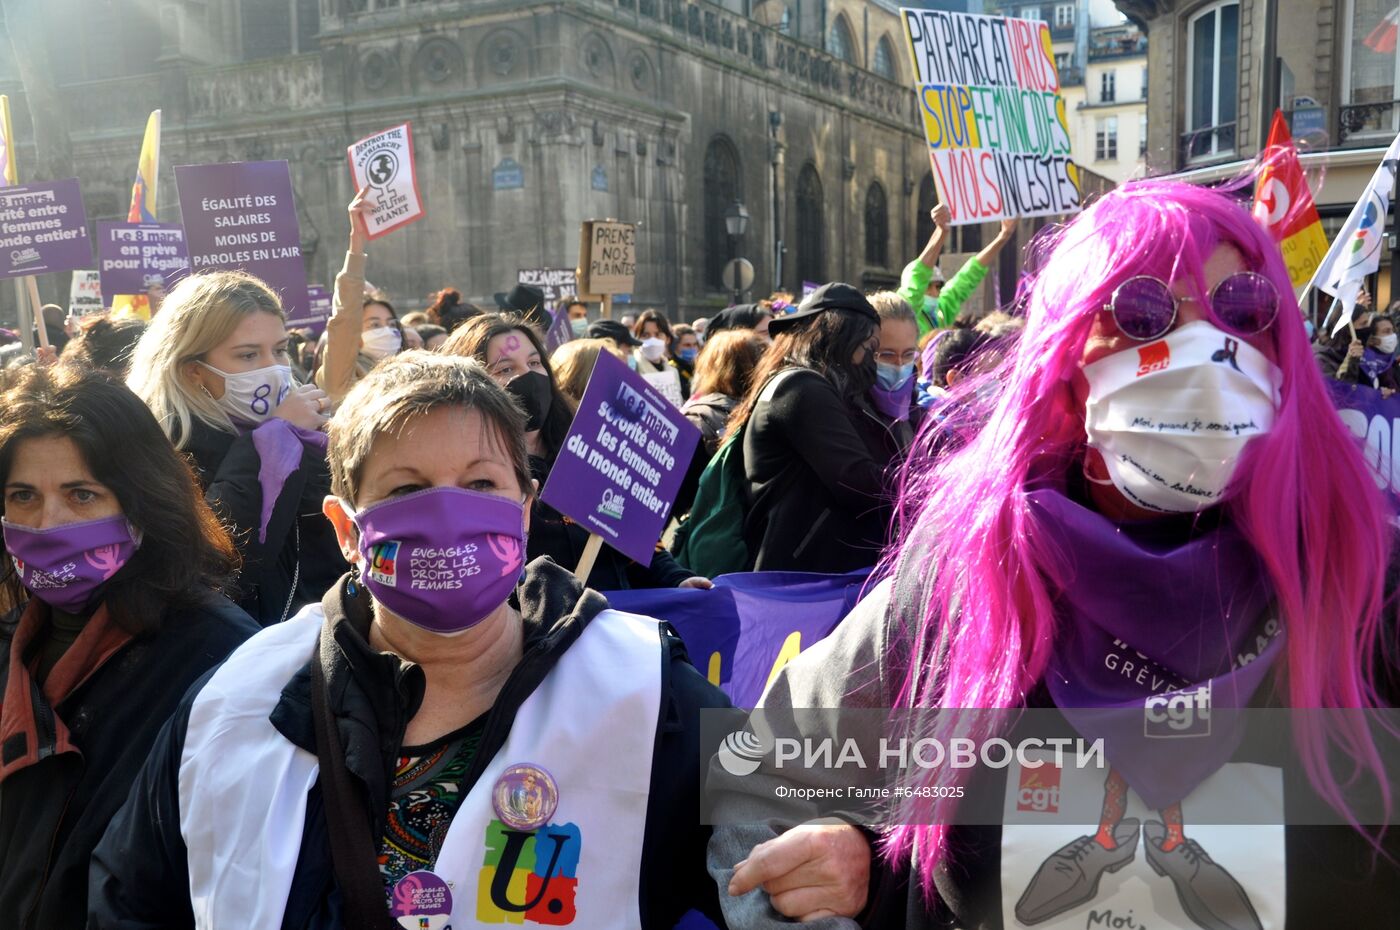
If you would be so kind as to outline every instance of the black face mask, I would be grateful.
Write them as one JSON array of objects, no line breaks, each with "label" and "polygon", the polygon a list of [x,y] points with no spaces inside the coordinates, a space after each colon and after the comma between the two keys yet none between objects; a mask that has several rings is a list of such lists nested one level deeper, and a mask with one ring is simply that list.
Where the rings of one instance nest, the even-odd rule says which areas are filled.
[{"label": "black face mask", "polygon": [[878,365],[874,353],[867,351],[865,360],[851,368],[851,392],[854,397],[866,394],[878,381]]},{"label": "black face mask", "polygon": [[515,398],[519,405],[527,414],[526,432],[533,432],[541,429],[552,407],[553,393],[552,382],[548,376],[539,372],[529,372],[512,379],[506,386],[506,390]]}]

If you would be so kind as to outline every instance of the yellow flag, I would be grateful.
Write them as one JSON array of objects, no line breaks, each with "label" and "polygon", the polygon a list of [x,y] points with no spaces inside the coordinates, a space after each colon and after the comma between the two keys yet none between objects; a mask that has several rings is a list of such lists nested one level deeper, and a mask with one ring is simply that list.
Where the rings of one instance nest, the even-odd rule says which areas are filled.
[{"label": "yellow flag", "polygon": [[[127,222],[155,223],[157,208],[157,185],[160,143],[161,113],[159,109],[152,112],[149,116],[132,191]],[[131,316],[146,320],[150,318],[149,300],[145,294],[137,295],[112,295],[112,316]]]}]

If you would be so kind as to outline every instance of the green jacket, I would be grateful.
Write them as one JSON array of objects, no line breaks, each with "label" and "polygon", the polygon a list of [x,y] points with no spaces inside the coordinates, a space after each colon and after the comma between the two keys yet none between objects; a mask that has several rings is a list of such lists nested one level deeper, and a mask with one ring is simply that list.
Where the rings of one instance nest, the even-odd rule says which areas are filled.
[{"label": "green jacket", "polygon": [[904,267],[898,292],[909,304],[917,317],[920,338],[932,329],[950,327],[965,300],[981,283],[990,269],[975,257],[971,257],[943,287],[935,304],[927,298],[927,289],[934,270],[917,258]]}]

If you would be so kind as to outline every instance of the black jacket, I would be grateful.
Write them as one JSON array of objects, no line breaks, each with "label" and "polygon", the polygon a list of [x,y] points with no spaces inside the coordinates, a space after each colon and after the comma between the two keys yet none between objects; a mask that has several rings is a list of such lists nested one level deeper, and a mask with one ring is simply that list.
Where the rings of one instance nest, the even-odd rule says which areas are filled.
[{"label": "black jacket", "polygon": [[196,420],[184,450],[196,472],[209,504],[229,526],[244,563],[239,583],[239,606],[264,626],[287,618],[307,603],[314,603],[347,569],[330,522],[322,515],[322,505],[330,487],[328,466],[323,455],[304,450],[300,466],[288,476],[271,514],[265,542],[259,542],[262,496],[259,474],[261,460],[250,433],[229,434]]},{"label": "black jacket", "polygon": [[800,369],[779,381],[769,400],[759,400],[745,428],[743,452],[748,491],[745,535],[754,570],[789,570],[840,573],[874,565],[883,544],[890,511],[883,490],[883,455],[879,446],[872,447],[853,422],[862,413],[841,397],[834,385],[815,371]]},{"label": "black jacket", "polygon": [[[664,549],[657,547],[650,563],[644,566],[604,544],[587,579],[589,587],[600,591],[676,587],[694,574],[680,564]],[[588,530],[536,497],[532,506],[530,531],[527,543],[527,559],[531,561],[545,556],[569,571],[578,565],[590,534]],[[549,475],[549,463],[541,457],[530,456],[532,477],[543,487]]]},{"label": "black jacket", "polygon": [[[37,720],[51,719],[56,710],[79,751],[50,755],[41,745],[39,762],[14,772],[0,787],[0,926],[10,930],[65,930],[85,925],[89,862],[94,848],[127,795],[164,724],[192,684],[258,629],[252,620],[225,598],[211,593],[198,607],[169,611],[157,632],[127,642],[56,708],[49,707],[41,692],[32,694]],[[0,694],[8,674],[10,647],[23,607],[0,619]]]},{"label": "black jacket", "polygon": [[[662,694],[642,854],[641,907],[643,927],[670,930],[686,910],[698,907],[719,921],[716,889],[705,871],[704,856],[710,830],[699,823],[699,794],[703,765],[717,746],[700,744],[700,708],[729,706],[726,698],[691,666],[680,639],[666,626]],[[93,857],[89,926],[106,930],[168,929],[192,926],[185,847],[179,829],[178,769],[195,688],[171,720],[125,807],[119,812]],[[333,638],[335,662],[325,669],[332,713],[342,722],[339,729],[350,775],[364,784],[376,845],[385,821],[392,776],[406,726],[421,702],[425,682],[421,668],[370,648],[366,641],[371,608],[368,596],[347,597],[344,579],[325,596],[326,624],[321,636]],[[506,740],[516,712],[586,626],[608,604],[602,596],[579,585],[571,574],[546,559],[530,563],[515,596],[525,624],[524,654],[487,715],[481,745],[461,787],[465,795]],[[310,789],[302,843],[282,925],[283,930],[340,930],[342,899],[334,877],[320,784]],[[288,682],[270,719],[284,737],[313,754],[316,750],[310,699],[310,662]]]}]

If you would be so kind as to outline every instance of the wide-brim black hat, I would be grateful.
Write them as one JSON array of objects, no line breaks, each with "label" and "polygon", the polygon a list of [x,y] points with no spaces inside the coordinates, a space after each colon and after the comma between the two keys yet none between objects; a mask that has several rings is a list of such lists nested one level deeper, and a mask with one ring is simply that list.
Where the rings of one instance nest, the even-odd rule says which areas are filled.
[{"label": "wide-brim black hat", "polygon": [[879,324],[879,315],[861,292],[850,284],[831,282],[819,288],[802,301],[796,312],[787,315],[775,316],[769,324],[769,334],[776,335],[793,328],[823,312],[832,309],[842,309],[855,312],[867,317],[874,323]]},{"label": "wide-brim black hat", "polygon": [[518,284],[508,292],[499,292],[494,295],[495,302],[500,310],[519,314],[527,319],[542,319],[547,323],[549,318],[544,308],[545,298],[542,289],[530,285]]},{"label": "wide-brim black hat", "polygon": [[621,344],[637,347],[642,346],[642,341],[634,337],[632,333],[622,323],[612,320],[599,320],[590,324],[587,330],[587,338],[611,339]]}]

